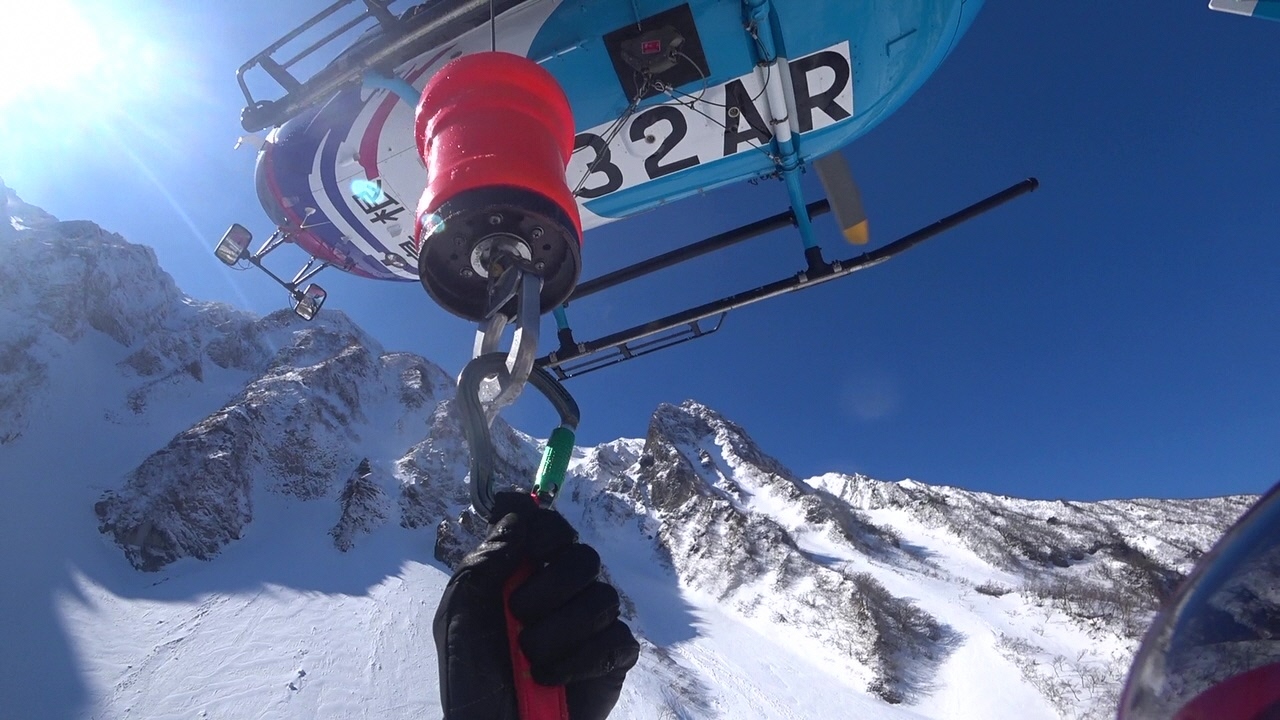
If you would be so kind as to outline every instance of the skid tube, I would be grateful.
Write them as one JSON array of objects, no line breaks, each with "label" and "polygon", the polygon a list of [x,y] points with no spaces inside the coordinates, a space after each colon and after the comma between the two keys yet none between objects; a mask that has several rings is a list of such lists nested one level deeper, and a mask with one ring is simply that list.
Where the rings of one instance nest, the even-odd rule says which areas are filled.
[{"label": "skid tube", "polygon": [[[940,220],[872,251],[844,260],[837,260],[756,288],[713,301],[590,341],[565,345],[536,361],[537,366],[548,370],[564,380],[718,331],[727,312],[764,300],[822,284],[880,264],[924,241],[1038,188],[1037,178],[1028,178]],[[659,339],[633,350],[629,344],[682,327],[670,340]],[[719,315],[713,329],[703,329],[698,323]],[[613,350],[614,355],[591,360],[589,356]]]}]

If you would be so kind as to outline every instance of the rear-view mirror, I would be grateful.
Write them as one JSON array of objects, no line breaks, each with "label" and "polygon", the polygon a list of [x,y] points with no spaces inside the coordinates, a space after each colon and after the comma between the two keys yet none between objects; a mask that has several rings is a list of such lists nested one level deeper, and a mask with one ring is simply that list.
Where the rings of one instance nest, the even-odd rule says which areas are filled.
[{"label": "rear-view mirror", "polygon": [[238,223],[232,225],[221,238],[215,250],[215,254],[220,261],[229,266],[233,266],[241,260],[252,240],[252,233]]},{"label": "rear-view mirror", "polygon": [[311,321],[320,310],[327,296],[326,292],[320,285],[312,283],[299,293],[295,293],[295,303],[294,310],[297,315],[305,320]]}]

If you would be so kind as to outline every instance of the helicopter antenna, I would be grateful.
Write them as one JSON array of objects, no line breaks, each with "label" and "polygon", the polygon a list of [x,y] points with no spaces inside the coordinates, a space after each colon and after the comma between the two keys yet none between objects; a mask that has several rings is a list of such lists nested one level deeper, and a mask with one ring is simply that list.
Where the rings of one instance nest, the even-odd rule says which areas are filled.
[{"label": "helicopter antenna", "polygon": [[495,0],[489,0],[490,15],[491,43],[491,47],[492,51],[496,52],[496,25]]}]

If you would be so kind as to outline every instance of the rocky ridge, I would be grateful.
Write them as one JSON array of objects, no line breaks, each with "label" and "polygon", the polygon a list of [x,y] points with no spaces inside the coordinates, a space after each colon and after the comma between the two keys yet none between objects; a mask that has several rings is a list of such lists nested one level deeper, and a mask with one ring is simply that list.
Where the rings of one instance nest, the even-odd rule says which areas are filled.
[{"label": "rocky ridge", "polygon": [[[9,222],[0,225],[0,446],[22,444],[40,421],[33,409],[61,392],[62,366],[109,356],[120,401],[102,409],[106,423],[157,417],[193,395],[216,408],[179,431],[122,477],[102,479],[109,487],[93,507],[99,529],[138,570],[155,572],[185,558],[212,560],[254,528],[264,504],[328,506],[334,519],[323,541],[345,552],[379,533],[399,528],[431,534],[436,559],[450,566],[478,540],[483,524],[468,510],[467,449],[452,401],[453,381],[442,369],[417,356],[387,351],[339,312],[330,309],[309,324],[284,311],[261,317],[185,297],[156,263],[154,253],[84,221],[61,222],[24,203],[2,185]],[[996,604],[1015,596],[1026,598],[1092,641],[1132,648],[1157,605],[1253,498],[1085,502],[1020,500],[907,481],[890,483],[845,474],[799,479],[731,421],[697,402],[659,406],[644,438],[577,449],[560,509],[597,545],[639,548],[686,593],[707,597],[739,617],[824,648],[853,680],[889,704],[918,703],[933,691],[940,666],[976,636],[947,609],[918,600],[911,588],[928,584],[951,589],[966,602]],[[1122,658],[1067,654],[1028,635],[1002,632],[993,640],[1033,687],[1069,715],[1102,717],[1118,686]],[[664,660],[675,694],[666,701],[679,712],[701,717],[711,705],[709,690],[672,658],[670,644],[651,637],[650,651]],[[539,443],[500,422],[493,429],[503,483],[529,477],[538,462]],[[911,532],[924,534],[972,551],[975,569],[949,567]],[[660,624],[627,598],[631,616],[642,631]],[[644,589],[610,567],[622,594],[639,596]]]}]

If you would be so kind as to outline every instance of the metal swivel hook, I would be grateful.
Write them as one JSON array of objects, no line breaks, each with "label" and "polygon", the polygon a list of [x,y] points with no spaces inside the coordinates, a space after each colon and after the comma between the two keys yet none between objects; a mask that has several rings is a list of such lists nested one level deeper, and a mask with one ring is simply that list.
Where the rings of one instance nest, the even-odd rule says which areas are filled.
[{"label": "metal swivel hook", "polygon": [[512,319],[504,309],[515,299],[515,328],[510,350],[506,353],[504,365],[505,373],[489,373],[494,378],[481,387],[489,423],[503,409],[515,401],[521,394],[536,360],[540,326],[540,305],[541,279],[523,258],[511,257],[508,264],[491,278],[489,311],[485,320],[479,324],[473,349],[473,358],[497,352],[505,329]]}]

